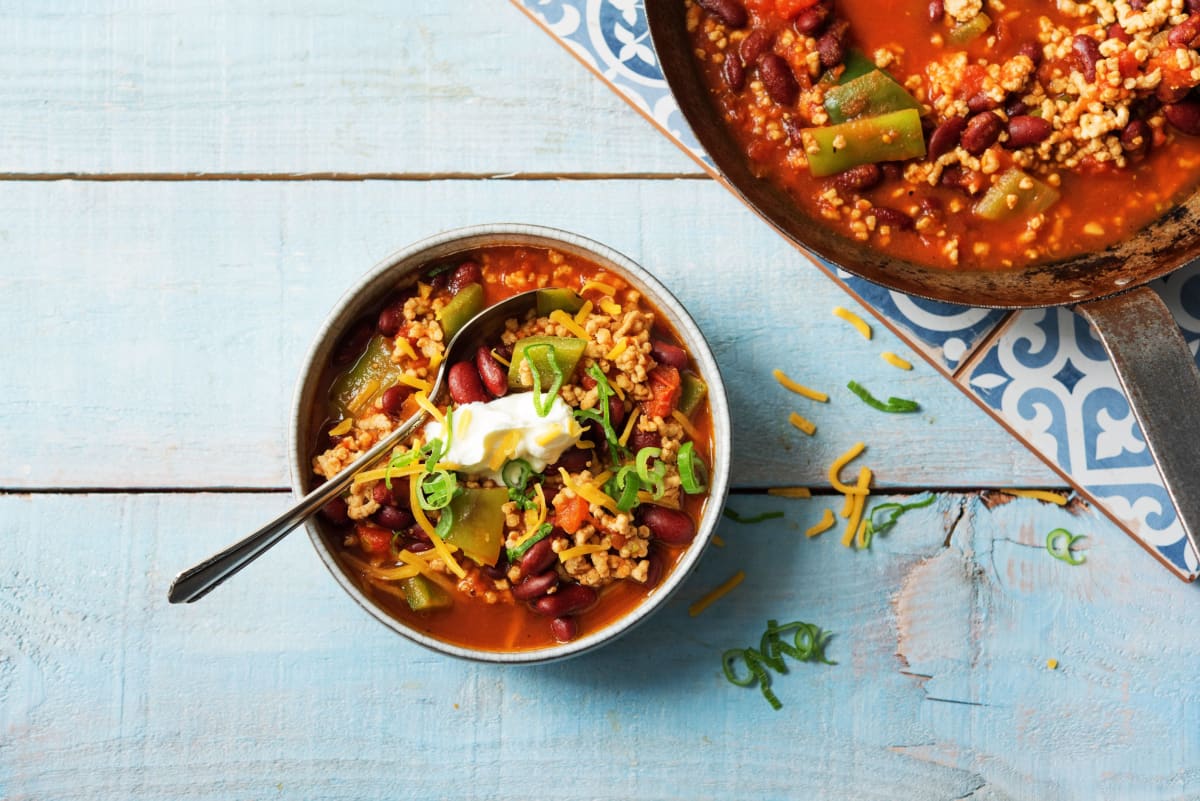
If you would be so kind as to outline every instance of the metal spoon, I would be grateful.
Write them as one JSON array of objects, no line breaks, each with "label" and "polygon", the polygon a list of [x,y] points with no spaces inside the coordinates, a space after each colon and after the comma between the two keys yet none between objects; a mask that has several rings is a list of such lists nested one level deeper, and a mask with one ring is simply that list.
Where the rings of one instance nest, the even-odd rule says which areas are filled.
[{"label": "metal spoon", "polygon": [[[194,602],[250,563],[323,507],[349,485],[356,474],[378,462],[404,441],[427,420],[429,414],[422,409],[335,476],[311,492],[292,508],[244,539],[177,575],[167,593],[170,603]],[[429,395],[431,401],[436,405],[446,392],[448,371],[451,366],[471,357],[480,344],[496,341],[508,319],[521,316],[536,305],[538,290],[532,290],[511,297],[486,309],[467,322],[450,341]]]}]

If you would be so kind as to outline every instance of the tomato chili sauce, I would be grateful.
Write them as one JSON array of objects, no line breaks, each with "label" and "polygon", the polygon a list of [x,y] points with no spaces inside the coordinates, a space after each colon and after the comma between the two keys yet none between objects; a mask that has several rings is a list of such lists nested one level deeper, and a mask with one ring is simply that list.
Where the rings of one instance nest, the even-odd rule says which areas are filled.
[{"label": "tomato chili sauce", "polygon": [[680,0],[688,5],[687,23],[696,54],[720,112],[759,176],[784,188],[809,214],[841,232],[903,259],[946,269],[1005,269],[1068,258],[1119,242],[1171,208],[1200,181],[1200,103],[1192,91],[1200,80],[1200,3],[1195,0],[1128,0],[1048,3],[1022,0]]},{"label": "tomato chili sauce", "polygon": [[[707,468],[712,458],[712,424],[705,383],[676,333],[627,280],[581,258],[533,247],[493,247],[466,253],[427,267],[416,284],[394,294],[376,314],[353,327],[340,343],[323,380],[329,399],[312,462],[316,475],[330,478],[424,405],[446,344],[461,325],[480,310],[522,291],[544,289],[537,312],[509,321],[499,340],[479,349],[474,359],[449,367],[450,403],[439,406],[439,429],[425,428],[386,463],[360,474],[348,492],[323,509],[327,540],[345,570],[374,602],[416,630],[452,644],[483,650],[514,651],[543,648],[603,628],[635,608],[671,570],[694,536],[707,501]],[[482,449],[481,463],[465,466],[452,461],[468,451],[473,441]],[[555,458],[543,467],[535,457]]]}]

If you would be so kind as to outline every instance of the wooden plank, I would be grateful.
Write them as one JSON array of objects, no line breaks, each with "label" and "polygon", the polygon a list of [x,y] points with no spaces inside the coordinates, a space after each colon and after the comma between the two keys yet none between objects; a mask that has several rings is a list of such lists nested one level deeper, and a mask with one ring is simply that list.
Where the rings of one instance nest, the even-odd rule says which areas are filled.
[{"label": "wooden plank", "polygon": [[0,141],[0,173],[476,173],[698,173],[692,163],[511,5],[488,0],[417,4],[370,0],[349,5],[323,0],[267,0],[257,3],[139,0],[135,2],[6,3],[0,17],[0,113],[6,133]]},{"label": "wooden plank", "polygon": [[[1021,499],[989,511],[975,496],[945,495],[930,509],[913,511],[864,554],[841,548],[833,532],[808,541],[800,533],[829,502],[738,496],[730,503],[746,515],[782,507],[786,520],[751,526],[722,523],[726,547],[709,552],[696,574],[658,614],[618,643],[567,663],[514,670],[432,656],[379,626],[340,593],[301,534],[286,541],[225,587],[193,606],[168,607],[164,595],[172,574],[283,507],[285,494],[179,494],[0,496],[0,538],[8,564],[0,593],[0,794],[7,799],[410,798],[486,796],[490,798],[882,798],[917,801],[958,799],[1186,799],[1200,794],[1196,707],[1187,688],[1200,667],[1186,610],[1195,596],[1103,518]],[[733,687],[721,679],[721,651],[756,644],[767,619],[811,621],[836,633],[827,650],[837,666],[795,664],[772,682],[784,708],[774,713],[756,690]],[[1044,532],[1060,525],[1086,535],[1087,564],[1074,568],[1054,560],[1041,547]],[[686,607],[739,568],[748,574],[742,586],[694,619]],[[578,765],[579,746],[604,757]]]},{"label": "wooden plank", "polygon": [[[824,484],[826,465],[858,439],[871,443],[868,459],[882,487],[1057,485],[1057,480],[955,388],[923,364],[910,374],[888,366],[878,356],[885,349],[908,355],[902,344],[881,328],[869,343],[830,313],[849,299],[715,184],[689,181],[489,182],[298,182],[9,183],[0,202],[0,231],[6,254],[0,273],[0,319],[11,321],[0,363],[6,389],[0,396],[0,442],[9,458],[0,465],[0,487],[286,487],[285,451],[292,385],[311,337],[345,286],[391,250],[440,230],[468,223],[502,220],[534,221],[591,235],[642,262],[674,289],[708,335],[726,378],[736,416],[734,477],[737,485]],[[869,410],[843,388],[853,378],[883,397],[892,394],[920,400],[922,414],[888,415]],[[781,389],[770,377],[774,367],[834,395],[829,405],[814,404]],[[786,423],[793,410],[817,422],[818,436],[806,438]]]}]

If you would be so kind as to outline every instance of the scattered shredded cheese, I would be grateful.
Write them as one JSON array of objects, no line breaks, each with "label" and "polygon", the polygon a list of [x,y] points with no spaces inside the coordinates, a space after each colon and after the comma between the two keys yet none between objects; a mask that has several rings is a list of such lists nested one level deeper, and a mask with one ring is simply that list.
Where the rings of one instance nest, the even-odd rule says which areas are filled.
[{"label": "scattered shredded cheese", "polygon": [[870,468],[862,467],[859,473],[853,505],[842,542],[844,546],[849,547],[856,536],[860,536],[860,529],[867,496],[869,492],[869,485],[872,475]]},{"label": "scattered shredded cheese", "polygon": [[1046,665],[1048,669],[1052,670],[1056,670],[1059,663],[1057,659],[1051,659],[1047,660]]},{"label": "scattered shredded cheese", "polygon": [[725,541],[718,535],[714,534],[711,540],[714,546],[723,548],[725,545]]},{"label": "scattered shredded cheese", "polygon": [[411,342],[405,337],[397,337],[394,341],[394,348],[403,355],[413,359],[417,358],[417,354],[413,348]]},{"label": "scattered shredded cheese", "polygon": [[372,379],[361,389],[347,405],[347,409],[353,413],[358,411],[379,389],[380,383],[377,379]]},{"label": "scattered shredded cheese", "polygon": [[624,430],[618,439],[619,444],[624,447],[627,443],[633,430],[640,412],[640,407],[635,407],[630,416],[625,426]]},{"label": "scattered shredded cheese", "polygon": [[432,389],[432,383],[407,374],[403,374],[399,377],[398,382],[422,391],[429,393]]},{"label": "scattered shredded cheese", "polygon": [[[384,479],[389,476],[394,479],[418,474],[424,470],[424,466],[420,462],[403,467],[391,468],[385,467],[364,471],[356,475],[353,480],[353,485],[359,485],[366,482]],[[436,469],[446,469],[445,463],[436,464]]]},{"label": "scattered shredded cheese", "polygon": [[832,486],[841,493],[853,495],[865,495],[866,491],[844,484],[839,477],[840,471],[851,461],[860,455],[865,448],[864,442],[858,442],[847,451],[836,459],[830,467],[828,475]]},{"label": "scattered shredded cheese", "polygon": [[600,281],[590,280],[583,284],[580,292],[586,292],[590,290],[595,290],[610,296],[614,295],[617,290],[615,286]]},{"label": "scattered shredded cheese", "polygon": [[797,413],[793,412],[789,416],[789,422],[795,427],[807,435],[812,436],[816,430],[816,425]]},{"label": "scattered shredded cheese", "polygon": [[419,570],[420,573],[430,579],[444,588],[453,590],[454,588],[444,576],[431,568],[426,560],[410,551],[406,549],[400,551],[398,555],[399,559],[409,565]]},{"label": "scattered shredded cheese", "polygon": [[1060,493],[1041,490],[1001,489],[999,491],[1008,495],[1019,497],[1031,498],[1055,504],[1061,506],[1065,506],[1068,501],[1067,497]]},{"label": "scattered shredded cheese", "polygon": [[812,538],[817,536],[833,527],[837,521],[832,509],[826,508],[820,521],[805,531],[806,538]]},{"label": "scattered shredded cheese", "polygon": [[615,319],[619,319],[621,316],[623,311],[620,305],[609,299],[605,298],[600,300],[599,305],[603,311]]},{"label": "scattered shredded cheese", "polygon": [[434,527],[428,519],[419,503],[418,492],[419,482],[413,480],[410,484],[410,501],[411,511],[417,523],[427,535],[439,557],[441,557],[449,570],[461,579],[466,577],[466,572],[457,562],[443,540],[436,532]]},{"label": "scattered shredded cheese", "polygon": [[493,448],[490,460],[488,466],[491,471],[496,472],[500,470],[505,462],[509,459],[514,450],[519,443],[521,436],[520,432],[515,431],[511,431],[505,434],[501,442],[497,446]]},{"label": "scattered shredded cheese", "polygon": [[604,356],[605,359],[611,361],[618,357],[628,349],[628,337],[622,337],[620,341]]},{"label": "scattered shredded cheese", "polygon": [[829,396],[825,393],[810,389],[797,383],[780,370],[775,368],[773,375],[777,381],[786,389],[802,396],[818,402],[827,402]]},{"label": "scattered shredded cheese", "polygon": [[889,364],[903,370],[912,370],[913,366],[910,362],[889,351],[886,351],[881,354],[882,359]]},{"label": "scattered shredded cheese", "polygon": [[810,489],[806,487],[779,487],[767,489],[767,494],[773,496],[802,499],[812,498],[812,494]]},{"label": "scattered shredded cheese", "polygon": [[553,440],[557,438],[563,433],[560,425],[554,425],[535,439],[536,444],[543,447]]},{"label": "scattered shredded cheese", "polygon": [[699,433],[695,427],[684,413],[677,409],[672,411],[671,415],[680,425],[689,436],[694,440],[700,440],[701,438]]},{"label": "scattered shredded cheese", "polygon": [[585,329],[578,325],[573,318],[560,308],[552,312],[549,316],[551,320],[561,325],[569,331],[581,339],[590,340],[590,337]]},{"label": "scattered shredded cheese", "polygon": [[355,420],[351,417],[349,417],[339,423],[328,432],[329,436],[339,436],[349,432],[353,426]]},{"label": "scattered shredded cheese", "polygon": [[413,396],[417,404],[431,415],[436,420],[440,423],[445,424],[445,418],[442,412],[434,405],[430,401],[424,391],[419,390]]},{"label": "scattered shredded cheese", "polygon": [[560,561],[564,563],[571,559],[596,553],[603,552],[609,550],[606,546],[599,544],[585,544],[562,550],[558,555]]},{"label": "scattered shredded cheese", "polygon": [[575,323],[580,326],[583,326],[594,308],[593,302],[586,300],[574,318]]},{"label": "scattered shredded cheese", "polygon": [[564,468],[558,468],[565,486],[590,503],[606,508],[615,514],[619,513],[616,501],[591,484],[584,482],[576,483]]},{"label": "scattered shredded cheese", "polygon": [[745,571],[739,570],[729,579],[691,605],[688,611],[691,617],[697,616],[713,603],[728,593],[740,584],[745,578]]},{"label": "scattered shredded cheese", "polygon": [[426,299],[430,297],[432,292],[432,285],[422,282],[418,282],[418,291],[419,295],[422,299]]},{"label": "scattered shredded cheese", "polygon": [[872,340],[872,331],[869,325],[860,317],[854,313],[842,307],[838,306],[833,309],[833,314],[851,324],[865,339]]},{"label": "scattered shredded cheese", "polygon": [[429,359],[428,371],[432,374],[442,362],[444,358],[444,354],[441,352],[436,352]]}]

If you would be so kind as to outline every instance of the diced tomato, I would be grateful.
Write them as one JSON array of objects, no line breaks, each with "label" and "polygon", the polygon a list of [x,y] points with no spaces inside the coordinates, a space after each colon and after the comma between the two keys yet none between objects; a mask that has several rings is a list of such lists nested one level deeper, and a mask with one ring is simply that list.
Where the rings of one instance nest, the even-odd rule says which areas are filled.
[{"label": "diced tomato", "polygon": [[789,20],[801,11],[817,4],[820,0],[747,0],[746,5],[761,15],[770,15]]},{"label": "diced tomato", "polygon": [[667,418],[676,407],[682,391],[680,371],[673,367],[660,365],[649,372],[648,378],[652,395],[650,399],[642,402],[643,412],[649,417]]},{"label": "diced tomato", "polygon": [[357,532],[362,549],[367,555],[378,556],[387,555],[391,549],[392,533],[386,529],[370,524],[359,524]]},{"label": "diced tomato", "polygon": [[589,503],[584,499],[578,496],[568,498],[563,496],[561,501],[555,505],[556,513],[555,524],[569,534],[574,534],[586,521],[589,511]]}]

